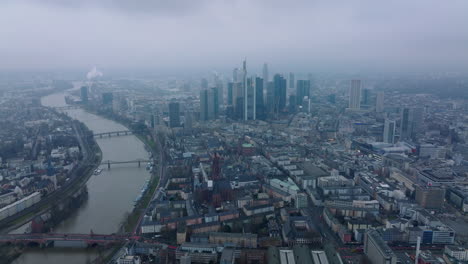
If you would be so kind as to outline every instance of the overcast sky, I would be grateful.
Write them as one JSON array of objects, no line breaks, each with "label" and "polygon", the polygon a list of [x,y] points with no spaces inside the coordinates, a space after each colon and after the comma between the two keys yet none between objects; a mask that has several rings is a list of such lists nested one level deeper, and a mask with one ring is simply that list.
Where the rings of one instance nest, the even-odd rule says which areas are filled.
[{"label": "overcast sky", "polygon": [[95,65],[99,68],[179,68],[183,69],[196,68],[207,69],[228,68],[240,65],[242,58],[247,57],[250,65],[260,68],[262,63],[266,62],[279,68],[304,69],[334,69],[355,70],[364,69],[395,70],[468,71],[468,0],[435,1],[431,0],[364,0],[360,1],[268,0],[0,0],[0,69],[57,69],[90,68]]}]

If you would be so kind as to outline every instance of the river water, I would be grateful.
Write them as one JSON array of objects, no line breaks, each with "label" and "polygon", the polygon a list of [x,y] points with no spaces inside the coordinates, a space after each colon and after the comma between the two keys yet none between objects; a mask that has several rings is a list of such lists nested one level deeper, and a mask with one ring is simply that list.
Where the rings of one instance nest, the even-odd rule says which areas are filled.
[{"label": "river water", "polygon": [[[132,211],[134,202],[146,180],[151,176],[146,170],[144,164],[140,167],[136,164],[131,164],[112,165],[109,171],[106,166],[102,166],[102,174],[92,176],[87,183],[88,195],[88,201],[81,206],[76,212],[52,231],[56,233],[80,233],[88,234],[92,231],[96,234],[111,234],[117,231],[125,216]],[[51,264],[60,263],[75,264],[89,263],[100,253],[94,249],[87,250],[81,249],[60,249],[29,249],[12,263],[19,264]],[[97,138],[96,140],[103,153],[103,160],[124,161],[139,159],[147,159],[149,155],[145,149],[143,143],[136,137],[132,135],[107,138]],[[80,109],[67,110],[68,115],[82,122],[90,129],[96,133],[123,130],[127,130],[123,126],[113,121],[91,114]],[[66,105],[64,98],[65,93],[57,93],[42,98],[42,105],[54,107]]]}]

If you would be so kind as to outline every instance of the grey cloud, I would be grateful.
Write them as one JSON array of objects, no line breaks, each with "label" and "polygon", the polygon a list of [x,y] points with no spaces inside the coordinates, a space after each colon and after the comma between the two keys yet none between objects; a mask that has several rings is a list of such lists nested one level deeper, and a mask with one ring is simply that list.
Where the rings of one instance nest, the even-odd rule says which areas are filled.
[{"label": "grey cloud", "polygon": [[103,9],[109,11],[114,11],[122,13],[151,14],[166,15],[177,15],[190,14],[197,11],[205,4],[206,0],[7,0],[5,1],[17,2],[39,6],[57,7],[61,8],[78,9]]},{"label": "grey cloud", "polygon": [[250,65],[260,65],[265,61],[283,68],[299,68],[317,70],[328,68],[358,69],[391,68],[402,70],[413,69],[468,70],[468,19],[465,13],[468,8],[468,1],[457,0],[441,3],[435,0],[389,1],[358,0],[352,1],[299,0],[295,1],[267,0],[144,0],[126,1],[122,0],[80,1],[36,0],[0,1],[0,46],[1,68],[43,67],[47,68],[74,67],[112,67],[203,68],[231,67],[247,55]]}]

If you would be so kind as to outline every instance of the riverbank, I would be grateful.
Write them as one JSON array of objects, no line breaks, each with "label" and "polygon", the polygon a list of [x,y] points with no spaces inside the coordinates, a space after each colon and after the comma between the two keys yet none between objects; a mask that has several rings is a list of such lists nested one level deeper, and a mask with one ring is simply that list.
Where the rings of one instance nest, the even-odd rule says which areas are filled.
[{"label": "riverbank", "polygon": [[[88,189],[89,197],[85,203],[69,217],[55,228],[53,232],[60,233],[89,234],[90,232],[104,234],[117,233],[122,223],[125,215],[130,214],[135,206],[135,198],[141,194],[142,187],[150,182],[145,183],[151,176],[144,166],[138,167],[133,164],[118,164],[109,169],[103,169],[99,175],[92,175],[86,185]],[[25,248],[24,253],[13,263],[18,264],[33,264],[67,263],[71,264],[94,263],[102,263],[102,257],[115,248],[119,248],[119,245],[115,245],[111,248],[98,247],[94,248],[69,250],[65,248]],[[102,151],[102,160],[123,161],[148,158],[148,151],[145,151],[145,144],[136,136],[131,135],[118,137],[95,139]],[[81,109],[67,111],[70,117],[85,124],[88,129],[96,133],[110,131],[126,130],[122,123],[103,118]],[[44,105],[51,107],[61,107],[67,105],[64,100],[66,92],[49,96],[41,100]],[[97,258],[101,259],[96,262]]]},{"label": "riverbank", "polygon": [[[78,193],[83,193],[83,189],[86,188],[86,183],[93,174],[94,170],[99,166],[102,160],[102,152],[97,143],[93,138],[85,137],[87,131],[82,130],[87,127],[81,123],[73,125],[78,138],[82,152],[86,154],[80,162],[78,166],[69,173],[70,181],[60,189],[43,198],[38,204],[25,210],[27,212],[23,215],[19,215],[14,219],[7,219],[10,221],[3,224],[1,233],[8,233],[21,227],[32,221],[36,217],[51,212],[51,220],[45,224],[50,228],[53,228],[63,221],[81,206],[84,200],[80,200],[78,204],[75,198],[84,196],[80,195],[75,197]],[[1,259],[0,263],[11,263],[23,253],[24,248],[15,246],[1,246]],[[68,208],[73,204],[78,205],[72,208]],[[71,123],[76,121],[70,119]],[[64,206],[65,203],[70,206]],[[62,210],[56,209],[61,207]]]},{"label": "riverbank", "polygon": [[78,140],[83,153],[86,153],[86,157],[83,157],[83,160],[79,162],[79,165],[70,172],[70,181],[59,189],[44,197],[36,204],[15,215],[14,217],[2,220],[0,223],[0,233],[8,233],[26,224],[39,215],[41,215],[47,212],[54,206],[60,203],[65,198],[70,197],[82,188],[93,174],[94,170],[99,166],[102,160],[102,152],[95,140],[85,137],[82,130],[84,124],[80,123],[81,128],[76,128],[78,137],[80,137]]},{"label": "riverbank", "polygon": [[[119,229],[120,230],[126,233],[137,232],[138,224],[141,219],[146,211],[146,209],[151,201],[158,186],[159,185],[160,175],[158,175],[158,170],[155,169],[151,174],[151,177],[146,190],[139,201],[137,201],[131,213],[128,214]],[[154,141],[148,139],[148,134],[144,134],[142,129],[135,130],[132,126],[129,121],[122,118],[119,118],[115,115],[106,114],[106,112],[101,112],[94,109],[87,108],[85,111],[96,115],[113,121],[122,125],[128,129],[128,130],[135,131],[134,134],[145,146],[148,151],[149,148],[154,160],[158,154],[159,156],[158,150]]]},{"label": "riverbank", "polygon": [[0,260],[0,264],[7,264],[11,263],[22,254],[22,249],[18,247],[14,247],[6,245],[0,245],[0,256],[1,256]]}]

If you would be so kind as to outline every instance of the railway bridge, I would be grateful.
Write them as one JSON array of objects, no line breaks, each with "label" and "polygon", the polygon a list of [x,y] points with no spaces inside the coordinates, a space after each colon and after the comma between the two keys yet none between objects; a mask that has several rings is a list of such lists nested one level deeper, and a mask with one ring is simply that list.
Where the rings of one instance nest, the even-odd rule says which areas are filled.
[{"label": "railway bridge", "polygon": [[126,235],[119,235],[111,234],[113,235],[93,234],[66,234],[44,233],[32,234],[8,234],[0,235],[0,243],[3,244],[26,245],[24,246],[38,245],[42,247],[58,246],[73,247],[85,247],[106,246],[127,241],[136,241],[141,238],[130,234]]}]

